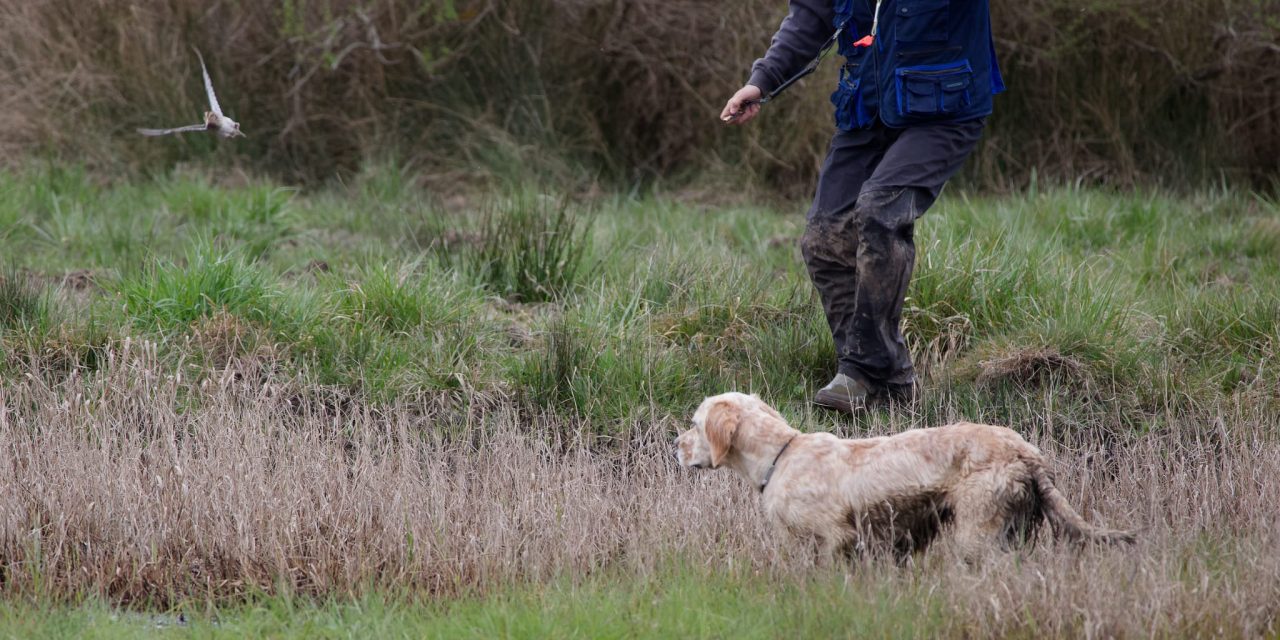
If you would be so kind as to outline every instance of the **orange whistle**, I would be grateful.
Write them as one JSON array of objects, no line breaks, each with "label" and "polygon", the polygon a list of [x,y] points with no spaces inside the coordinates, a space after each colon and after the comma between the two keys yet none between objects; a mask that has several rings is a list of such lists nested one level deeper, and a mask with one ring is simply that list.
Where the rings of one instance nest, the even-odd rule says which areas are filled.
[{"label": "orange whistle", "polygon": [[851,45],[854,47],[869,47],[873,45],[874,39],[874,35],[867,35],[858,40]]}]

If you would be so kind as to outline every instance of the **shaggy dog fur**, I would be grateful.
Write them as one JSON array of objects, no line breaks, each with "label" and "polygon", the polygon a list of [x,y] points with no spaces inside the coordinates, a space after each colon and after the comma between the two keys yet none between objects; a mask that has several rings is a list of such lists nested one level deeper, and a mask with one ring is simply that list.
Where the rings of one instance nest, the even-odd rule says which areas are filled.
[{"label": "shaggy dog fur", "polygon": [[937,428],[917,429],[886,437],[842,439],[827,433],[804,434],[789,426],[776,411],[756,396],[731,392],[705,399],[694,414],[692,427],[675,439],[676,457],[681,466],[695,469],[729,467],[761,490],[763,511],[777,528],[793,536],[816,540],[821,558],[830,559],[879,549],[891,551],[900,559],[925,549],[942,530],[952,530],[965,557],[972,559],[994,544],[1004,548],[1032,538],[1038,525],[1047,518],[1056,536],[1078,543],[1133,543],[1134,534],[1097,528],[1083,521],[1055,486],[1042,452],[1008,428],[963,422]]}]

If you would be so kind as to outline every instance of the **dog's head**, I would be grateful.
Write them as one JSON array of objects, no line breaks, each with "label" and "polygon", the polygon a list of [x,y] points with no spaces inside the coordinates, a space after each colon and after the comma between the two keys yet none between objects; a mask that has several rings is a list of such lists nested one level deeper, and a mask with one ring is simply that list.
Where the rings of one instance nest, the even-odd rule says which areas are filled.
[{"label": "dog's head", "polygon": [[750,448],[750,442],[755,431],[761,428],[760,422],[762,418],[773,418],[781,422],[781,416],[756,396],[739,393],[728,393],[706,398],[694,413],[691,427],[675,439],[675,453],[678,463],[683,467],[696,469],[707,468],[719,468],[735,449]]}]

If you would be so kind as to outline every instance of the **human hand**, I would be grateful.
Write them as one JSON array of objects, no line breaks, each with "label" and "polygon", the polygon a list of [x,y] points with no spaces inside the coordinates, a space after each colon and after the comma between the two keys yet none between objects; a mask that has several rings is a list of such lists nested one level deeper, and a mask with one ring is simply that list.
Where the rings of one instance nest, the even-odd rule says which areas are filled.
[{"label": "human hand", "polygon": [[720,118],[724,123],[739,125],[745,124],[756,117],[762,107],[760,101],[763,96],[762,90],[758,87],[748,84],[741,88],[731,97],[722,111]]}]

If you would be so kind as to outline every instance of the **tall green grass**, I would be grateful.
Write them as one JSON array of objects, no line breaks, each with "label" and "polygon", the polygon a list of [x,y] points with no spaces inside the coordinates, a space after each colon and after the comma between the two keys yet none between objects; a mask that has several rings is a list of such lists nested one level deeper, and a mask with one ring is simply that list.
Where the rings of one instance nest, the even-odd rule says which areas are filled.
[{"label": "tall green grass", "polygon": [[124,302],[124,311],[142,325],[167,330],[181,329],[195,321],[223,311],[242,316],[251,321],[267,324],[274,319],[273,296],[278,295],[270,289],[266,276],[237,251],[222,252],[212,242],[202,241],[193,246],[180,261],[158,261],[141,273],[121,280],[116,287]]},{"label": "tall green grass", "polygon": [[[796,411],[807,411],[808,397],[831,375],[836,354],[796,246],[802,216],[740,205],[709,206],[666,195],[612,196],[578,202],[521,188],[507,194],[444,196],[380,169],[345,187],[299,196],[255,180],[239,188],[214,185],[202,177],[160,177],[150,184],[97,185],[82,172],[46,168],[0,178],[20,204],[7,203],[0,245],[30,277],[5,279],[5,323],[46,326],[25,338],[5,338],[12,353],[71,343],[94,345],[121,334],[160,335],[175,366],[193,349],[205,367],[234,358],[284,356],[293,376],[385,400],[404,394],[465,389],[472,394],[519,399],[535,411],[566,412],[604,432],[645,417],[679,414],[708,394],[732,388],[759,392]],[[1064,413],[1082,426],[1104,419],[1134,426],[1161,412],[1195,411],[1240,398],[1265,404],[1274,381],[1267,363],[1277,354],[1277,245],[1267,240],[1280,215],[1273,201],[1236,191],[1207,191],[1187,197],[1148,192],[1055,189],[1012,197],[949,194],[919,223],[917,267],[905,309],[905,333],[925,385],[925,413],[962,403],[1007,408],[1003,418],[1016,418],[1009,398],[1070,393]],[[119,248],[98,233],[107,229],[151,229],[155,239],[140,247]],[[45,298],[96,327],[47,314]],[[72,289],[62,279],[83,272],[97,285]],[[34,226],[59,230],[59,242],[39,241]],[[54,283],[48,296],[31,283]]]},{"label": "tall green grass", "polygon": [[0,271],[0,331],[25,329],[47,325],[50,319],[50,301],[48,291],[36,286],[29,275],[15,268],[6,268]]},{"label": "tall green grass", "polygon": [[522,196],[498,206],[486,213],[477,237],[475,250],[465,253],[464,263],[493,293],[520,302],[545,302],[559,299],[569,293],[588,266],[585,262],[588,248],[589,222],[563,202],[557,204],[537,196]]}]

